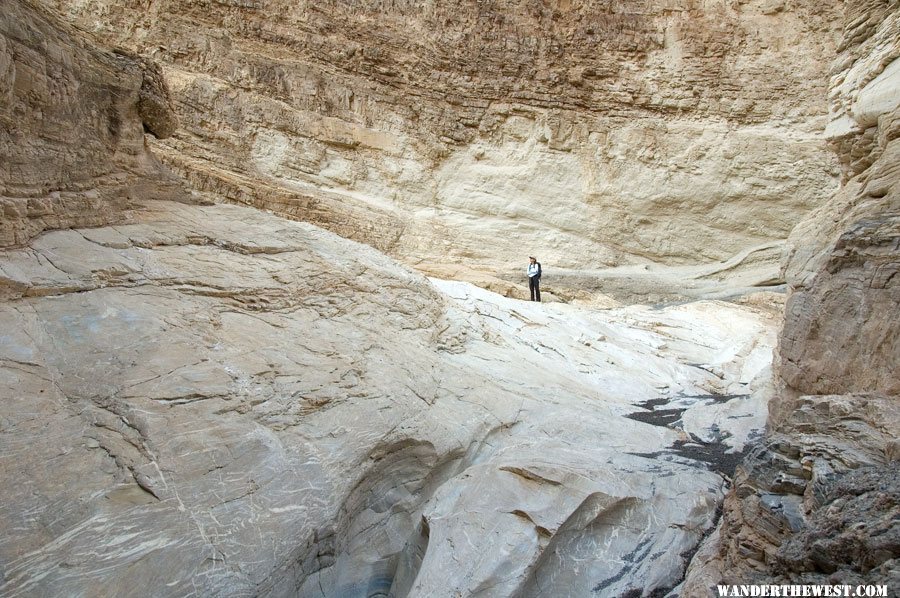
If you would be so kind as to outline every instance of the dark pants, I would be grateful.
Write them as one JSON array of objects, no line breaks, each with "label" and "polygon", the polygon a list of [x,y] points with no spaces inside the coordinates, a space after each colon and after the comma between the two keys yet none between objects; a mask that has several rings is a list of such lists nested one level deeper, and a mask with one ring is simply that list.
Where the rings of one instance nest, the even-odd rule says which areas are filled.
[{"label": "dark pants", "polygon": [[535,276],[533,277],[529,277],[529,288],[531,295],[531,301],[535,301],[540,302],[540,279]]}]

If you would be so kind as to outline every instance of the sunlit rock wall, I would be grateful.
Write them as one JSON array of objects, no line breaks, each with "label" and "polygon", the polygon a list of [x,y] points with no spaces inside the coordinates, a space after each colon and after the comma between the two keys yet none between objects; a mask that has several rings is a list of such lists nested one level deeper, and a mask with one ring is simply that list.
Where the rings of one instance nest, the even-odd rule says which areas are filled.
[{"label": "sunlit rock wall", "polygon": [[785,238],[801,217],[837,187],[838,163],[823,145],[828,61],[840,36],[834,2],[760,0],[697,2],[687,0],[586,2],[329,2],[160,0],[149,5],[131,0],[46,0],[107,41],[161,60],[184,128],[155,147],[164,160],[198,188],[239,203],[251,204],[315,223],[415,263],[454,262],[500,268],[521,263],[523,254],[535,253],[554,267],[587,268],[649,260],[685,264],[720,259],[757,245]]}]

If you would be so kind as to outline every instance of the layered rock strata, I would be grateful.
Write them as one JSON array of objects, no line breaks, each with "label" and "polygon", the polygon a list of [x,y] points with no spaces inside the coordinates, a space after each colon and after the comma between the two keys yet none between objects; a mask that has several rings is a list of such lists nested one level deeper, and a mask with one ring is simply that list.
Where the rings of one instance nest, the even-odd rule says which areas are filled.
[{"label": "layered rock strata", "polygon": [[452,262],[507,280],[516,277],[523,255],[537,254],[547,266],[580,270],[639,263],[692,264],[717,261],[782,239],[837,179],[837,164],[821,144],[826,118],[827,57],[834,53],[839,2],[760,0],[652,3],[630,0],[577,3],[495,0],[491,2],[371,3],[261,1],[201,3],[182,0],[160,0],[149,6],[129,0],[45,0],[112,44],[161,60],[184,127],[170,139],[153,144],[160,156],[199,190],[316,224],[378,248],[432,273]]},{"label": "layered rock strata", "polygon": [[176,183],[168,181],[143,143],[145,130],[158,138],[170,136],[178,122],[159,66],[136,55],[103,50],[47,12],[34,10],[37,4],[28,0],[4,0],[0,21],[0,216],[0,247],[23,244],[42,230],[109,223],[132,197],[176,197],[180,191]]},{"label": "layered rock strata", "polygon": [[847,180],[841,190],[794,231],[785,267],[791,288],[776,362],[784,390],[770,405],[770,436],[737,477],[735,492],[727,499],[720,547],[711,549],[691,576],[690,591],[702,596],[711,579],[720,578],[773,580],[808,583],[878,583],[894,589],[900,586],[900,505],[897,492],[900,452],[900,384],[897,377],[900,366],[900,177],[900,3],[855,1],[846,4],[844,35],[831,83],[832,124],[828,127]]},{"label": "layered rock strata", "polygon": [[[91,114],[94,128],[116,124],[109,137],[82,140],[74,133],[48,139],[49,116],[16,123],[23,142],[6,146],[13,163],[28,166],[34,181],[111,189],[103,215],[75,210],[54,222],[18,223],[17,244],[42,228],[116,219],[117,225],[46,232],[0,255],[0,467],[0,593],[10,596],[133,595],[181,596],[536,595],[566,591],[665,592],[682,576],[689,556],[714,522],[723,482],[701,450],[739,450],[759,426],[773,340],[773,315],[755,308],[706,303],[666,309],[630,308],[606,315],[510,301],[459,283],[430,282],[368,247],[251,209],[130,200],[123,187],[142,174],[145,191],[167,184],[138,140],[143,129],[165,136],[174,125],[158,77],[131,58],[106,54],[22,1],[4,14],[18,84],[74,80],[72,101],[47,108],[61,119]],[[72,70],[28,79],[21,64],[54,64],[53,59]],[[24,91],[14,105],[39,109],[43,95]],[[60,175],[35,159],[55,151],[62,158]],[[50,53],[46,63],[37,52],[24,61],[26,42]],[[98,113],[94,104],[120,95],[122,103]],[[604,556],[574,570],[585,554]],[[76,170],[68,159],[85,159],[87,166]]]}]

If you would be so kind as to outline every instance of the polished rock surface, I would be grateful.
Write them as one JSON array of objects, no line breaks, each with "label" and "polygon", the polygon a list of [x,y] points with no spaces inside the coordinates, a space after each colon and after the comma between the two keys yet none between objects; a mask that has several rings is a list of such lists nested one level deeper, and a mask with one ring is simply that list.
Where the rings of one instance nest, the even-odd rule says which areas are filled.
[{"label": "polished rock surface", "polygon": [[25,248],[0,255],[0,381],[0,468],[7,483],[0,487],[2,594],[12,596],[129,595],[192,596],[295,596],[368,595],[379,589],[399,595],[487,596],[653,592],[677,585],[693,550],[713,525],[723,493],[722,457],[737,454],[761,426],[778,309],[770,298],[762,306],[699,302],[657,309],[638,306],[605,311],[508,299],[464,283],[425,279],[364,245],[247,208],[151,202],[130,213],[123,225],[45,233]]}]

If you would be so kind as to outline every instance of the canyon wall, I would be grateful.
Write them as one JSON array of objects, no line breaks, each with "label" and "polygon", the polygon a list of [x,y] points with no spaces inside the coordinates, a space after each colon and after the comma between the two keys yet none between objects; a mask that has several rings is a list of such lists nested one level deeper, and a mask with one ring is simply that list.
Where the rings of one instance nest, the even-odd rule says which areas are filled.
[{"label": "canyon wall", "polygon": [[779,253],[772,249],[838,181],[837,160],[822,146],[828,61],[839,38],[836,2],[762,0],[538,2],[511,0],[483,2],[339,2],[136,0],[45,0],[113,46],[124,47],[162,62],[183,127],[168,140],[153,142],[156,153],[194,187],[230,201],[269,209],[367,243],[428,271],[448,262],[500,272],[520,266],[524,255],[537,254],[547,267],[582,269],[652,261],[675,265],[715,261],[758,247],[773,264]]},{"label": "canyon wall", "polygon": [[177,184],[163,174],[156,161],[148,152],[144,142],[144,130],[159,138],[170,136],[176,128],[177,119],[159,66],[128,52],[114,53],[97,47],[51,14],[34,11],[35,4],[26,0],[5,0],[0,18],[0,213],[0,247],[22,244],[45,229],[101,224],[114,220],[131,197],[175,197],[181,192]]},{"label": "canyon wall", "polygon": [[[758,430],[767,388],[775,316],[753,305],[711,303],[593,312],[507,300],[460,283],[432,282],[365,245],[245,207],[144,201],[189,195],[144,146],[148,144],[202,196],[253,205],[314,222],[418,264],[459,258],[503,269],[539,238],[549,259],[572,268],[650,260],[676,265],[767,247],[770,252],[804,214],[784,250],[790,293],[776,364],[782,388],[769,410],[769,433],[738,470],[719,526],[697,555],[679,594],[702,597],[713,580],[898,583],[898,372],[900,112],[898,108],[899,2],[662,2],[441,4],[357,3],[46,1],[121,51],[109,53],[29,0],[6,0],[0,22],[2,236],[0,276],[0,468],[7,483],[0,486],[0,591],[11,596],[101,594],[325,596],[339,594],[453,595],[666,594],[712,526],[723,491],[720,469]],[[823,57],[838,53],[826,102]],[[182,130],[165,97],[170,85]],[[825,130],[835,152],[819,147]],[[139,54],[161,59],[161,72]]]},{"label": "canyon wall", "polygon": [[790,290],[776,364],[783,390],[770,404],[769,436],[737,474],[735,491],[727,498],[719,545],[711,544],[689,574],[688,591],[703,596],[712,579],[804,583],[879,583],[895,589],[900,583],[900,532],[897,522],[900,511],[900,377],[900,148],[900,3],[856,0],[845,5],[843,38],[832,74],[829,98],[831,107],[830,142],[843,166],[844,187],[792,232],[785,268]]}]

